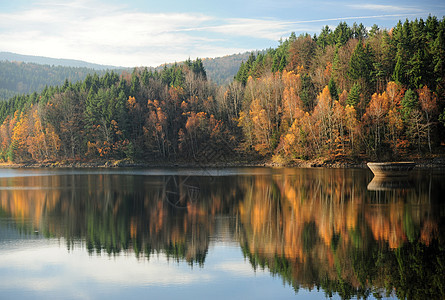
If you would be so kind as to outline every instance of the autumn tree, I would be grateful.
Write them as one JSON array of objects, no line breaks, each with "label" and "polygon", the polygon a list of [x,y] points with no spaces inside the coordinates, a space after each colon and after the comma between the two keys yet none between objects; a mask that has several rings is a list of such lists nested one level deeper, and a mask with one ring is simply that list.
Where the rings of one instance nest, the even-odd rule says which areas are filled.
[{"label": "autumn tree", "polygon": [[159,155],[163,157],[167,157],[170,149],[170,143],[168,138],[167,121],[167,115],[163,111],[162,107],[157,99],[153,101],[149,100],[148,102],[149,112],[144,128],[144,133],[146,137],[146,145],[150,148],[154,146],[155,150]]},{"label": "autumn tree", "polygon": [[10,144],[12,155],[10,156],[13,161],[26,161],[31,157],[28,151],[27,141],[29,133],[29,121],[28,114],[22,112],[19,116],[17,112],[16,113],[17,121],[12,131],[11,144]]},{"label": "autumn tree", "polygon": [[393,153],[397,156],[403,151],[405,151],[406,146],[408,145],[408,141],[402,137],[404,126],[402,115],[401,105],[401,101],[404,95],[404,91],[400,84],[393,81],[387,83],[386,89],[386,93],[389,99],[389,109],[387,117],[387,124],[389,133],[388,136],[388,141],[392,149]]},{"label": "autumn tree", "polygon": [[315,122],[316,133],[316,137],[319,142],[319,151],[321,150],[320,146],[323,145],[324,150],[328,150],[332,149],[333,140],[334,126],[333,102],[328,88],[327,85],[317,97],[317,104],[315,107],[312,116],[314,124]]},{"label": "autumn tree", "polygon": [[55,131],[54,127],[49,123],[43,124],[42,113],[39,107],[35,106],[30,110],[29,125],[29,130],[27,140],[26,140],[28,148],[27,150],[34,160],[39,161],[47,160],[49,159],[54,160],[58,158],[58,154],[60,150],[61,146],[61,142],[59,136]]},{"label": "autumn tree", "polygon": [[363,117],[364,122],[365,122],[371,126],[371,132],[373,133],[374,139],[373,145],[372,147],[376,156],[378,157],[380,153],[382,146],[382,142],[384,138],[386,126],[386,116],[388,112],[389,108],[389,98],[385,91],[384,93],[380,94],[376,93],[372,95],[371,100],[369,104]]},{"label": "autumn tree", "polygon": [[227,116],[226,121],[228,123],[231,125],[235,125],[237,119],[239,118],[242,105],[244,90],[241,83],[237,81],[233,81],[227,88],[220,88],[216,100],[218,107],[220,117]]},{"label": "autumn tree", "polygon": [[417,91],[419,99],[420,106],[425,115],[425,116],[427,135],[428,146],[430,153],[432,152],[431,141],[431,129],[432,125],[431,122],[433,116],[437,111],[437,107],[438,109],[437,103],[436,96],[430,91],[426,85],[421,89]]},{"label": "autumn tree", "polygon": [[286,133],[281,136],[280,146],[276,149],[283,150],[286,157],[293,159],[307,159],[312,157],[314,151],[313,146],[313,142],[311,132],[311,128],[307,126],[311,123],[310,114],[300,109],[298,107],[294,115],[295,119],[289,128]]},{"label": "autumn tree", "polygon": [[263,155],[270,153],[272,149],[272,136],[273,126],[272,121],[267,112],[265,108],[262,107],[258,99],[254,99],[251,104],[249,111],[249,115],[252,125],[252,135],[254,143],[254,147],[256,151]]},{"label": "autumn tree", "polygon": [[295,74],[292,72],[283,71],[282,75],[282,79],[284,88],[282,98],[282,103],[283,119],[287,121],[288,124],[292,124],[296,116],[297,109],[302,110],[303,108],[303,104],[300,97],[301,89],[301,74]]},{"label": "autumn tree", "polygon": [[77,93],[73,91],[66,91],[66,92],[54,95],[45,106],[41,106],[42,116],[44,121],[51,125],[53,129],[60,138],[61,140],[61,147],[65,157],[69,157],[73,159],[80,156],[85,149],[83,147],[83,138],[82,133],[85,132],[83,117],[83,113],[86,96],[86,94],[81,92]]},{"label": "autumn tree", "polygon": [[289,44],[289,60],[287,69],[296,72],[300,66],[305,73],[307,73],[311,67],[313,57],[315,52],[316,44],[311,37],[312,36],[305,34],[307,35],[301,35]]}]

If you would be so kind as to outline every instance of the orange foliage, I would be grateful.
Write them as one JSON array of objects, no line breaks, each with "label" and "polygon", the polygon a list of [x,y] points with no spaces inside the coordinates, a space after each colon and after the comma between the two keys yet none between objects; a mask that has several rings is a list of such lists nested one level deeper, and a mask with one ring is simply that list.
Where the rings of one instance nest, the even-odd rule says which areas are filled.
[{"label": "orange foliage", "polygon": [[253,136],[255,141],[254,146],[256,151],[263,155],[269,153],[270,149],[270,144],[271,126],[270,119],[268,118],[266,110],[262,107],[258,99],[254,99],[250,106],[250,118],[252,122],[252,128]]},{"label": "orange foliage", "polygon": [[376,94],[378,93],[373,94],[370,102],[366,110],[366,115],[372,120],[377,123],[381,123],[388,112],[390,106],[388,94],[384,91],[383,94]]},{"label": "orange foliage", "polygon": [[423,111],[430,115],[431,114],[437,111],[438,107],[437,103],[437,99],[435,95],[429,89],[426,85],[419,89],[418,92],[419,98],[419,102]]},{"label": "orange foliage", "polygon": [[303,104],[301,100],[299,95],[301,88],[301,78],[300,74],[295,74],[292,72],[287,72],[285,69],[282,74],[282,78],[284,86],[282,98],[283,112],[283,118],[289,119],[291,124],[293,123],[295,116],[296,118],[296,113],[297,109],[302,110],[303,108]]}]

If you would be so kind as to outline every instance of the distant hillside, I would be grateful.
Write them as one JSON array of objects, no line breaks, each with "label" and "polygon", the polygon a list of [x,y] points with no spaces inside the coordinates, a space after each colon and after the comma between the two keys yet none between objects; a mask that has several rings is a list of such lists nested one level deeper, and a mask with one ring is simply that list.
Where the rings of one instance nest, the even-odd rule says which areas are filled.
[{"label": "distant hillside", "polygon": [[[108,70],[112,70],[118,73],[123,71],[132,72],[132,68],[120,68],[113,66],[100,65],[77,60],[63,59],[57,59],[45,57],[24,55],[6,52],[0,52],[0,100],[8,99],[19,94],[26,94],[36,92],[41,92],[45,86],[58,86],[63,84],[66,79],[72,82],[82,81],[89,74],[97,73],[98,75],[102,75]],[[215,58],[206,58],[202,59],[203,65],[206,71],[208,78],[219,85],[224,85],[229,84],[237,73],[242,62],[246,62],[251,52],[246,52]],[[160,70],[165,66],[163,64],[155,69]]]},{"label": "distant hillside", "polygon": [[97,73],[99,76],[105,74],[106,70],[97,70],[90,68],[42,65],[34,63],[13,62],[5,61],[0,61],[0,100],[5,100],[19,94],[27,94],[35,92],[39,92],[43,90],[45,86],[58,86],[63,84],[66,79],[67,79],[71,82],[83,81],[87,75]]},{"label": "distant hillside", "polygon": [[235,54],[222,57],[214,58],[206,58],[202,59],[204,67],[206,71],[208,78],[219,85],[224,85],[229,84],[237,73],[242,62],[247,60],[251,52],[244,52],[246,53]]},{"label": "distant hillside", "polygon": [[104,65],[96,64],[78,60],[66,59],[59,59],[39,56],[23,55],[14,53],[6,52],[0,52],[0,61],[8,61],[12,62],[14,61],[18,62],[33,63],[44,65],[49,65],[71,67],[88,68],[97,70],[116,69],[120,69],[121,67],[112,66],[108,65]]},{"label": "distant hillside", "polygon": [[[202,62],[206,72],[208,79],[219,85],[224,85],[229,84],[233,80],[239,69],[242,62],[246,62],[252,52],[247,52],[243,53],[235,54],[214,58],[202,58]],[[154,68],[159,71],[163,69],[165,65],[170,67],[175,63],[167,63]],[[256,55],[260,51],[253,51]],[[184,62],[178,62],[178,64],[182,64]]]}]

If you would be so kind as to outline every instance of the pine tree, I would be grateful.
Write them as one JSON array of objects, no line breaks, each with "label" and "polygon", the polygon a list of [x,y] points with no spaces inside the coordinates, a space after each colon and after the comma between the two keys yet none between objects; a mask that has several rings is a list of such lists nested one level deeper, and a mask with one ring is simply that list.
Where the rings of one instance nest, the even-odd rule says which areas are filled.
[{"label": "pine tree", "polygon": [[329,91],[332,98],[332,99],[337,100],[338,100],[338,91],[336,85],[336,84],[333,77],[331,77],[328,85]]},{"label": "pine tree", "polygon": [[360,99],[361,89],[359,84],[357,83],[355,84],[354,84],[349,93],[347,99],[346,103],[351,106],[355,108],[360,101]]}]

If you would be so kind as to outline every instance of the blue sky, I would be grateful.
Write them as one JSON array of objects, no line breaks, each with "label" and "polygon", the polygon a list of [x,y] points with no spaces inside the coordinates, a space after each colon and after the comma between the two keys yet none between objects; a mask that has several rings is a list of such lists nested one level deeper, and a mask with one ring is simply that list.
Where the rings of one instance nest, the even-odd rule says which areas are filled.
[{"label": "blue sky", "polygon": [[291,32],[317,34],[323,26],[328,25],[334,28],[340,21],[345,21],[351,26],[353,22],[362,23],[369,28],[376,23],[381,28],[391,28],[401,19],[427,18],[429,14],[434,15],[441,19],[445,14],[445,2],[436,0],[416,1],[355,1],[351,0],[339,1],[265,0],[175,1],[163,0],[151,1],[135,0],[131,1],[103,0],[69,0],[65,1],[53,0],[0,0],[0,50],[23,54],[84,60],[95,63],[130,67],[137,66],[155,66],[167,62],[181,61],[190,58],[203,57],[215,57],[253,50],[276,47],[279,39],[288,37]]}]

